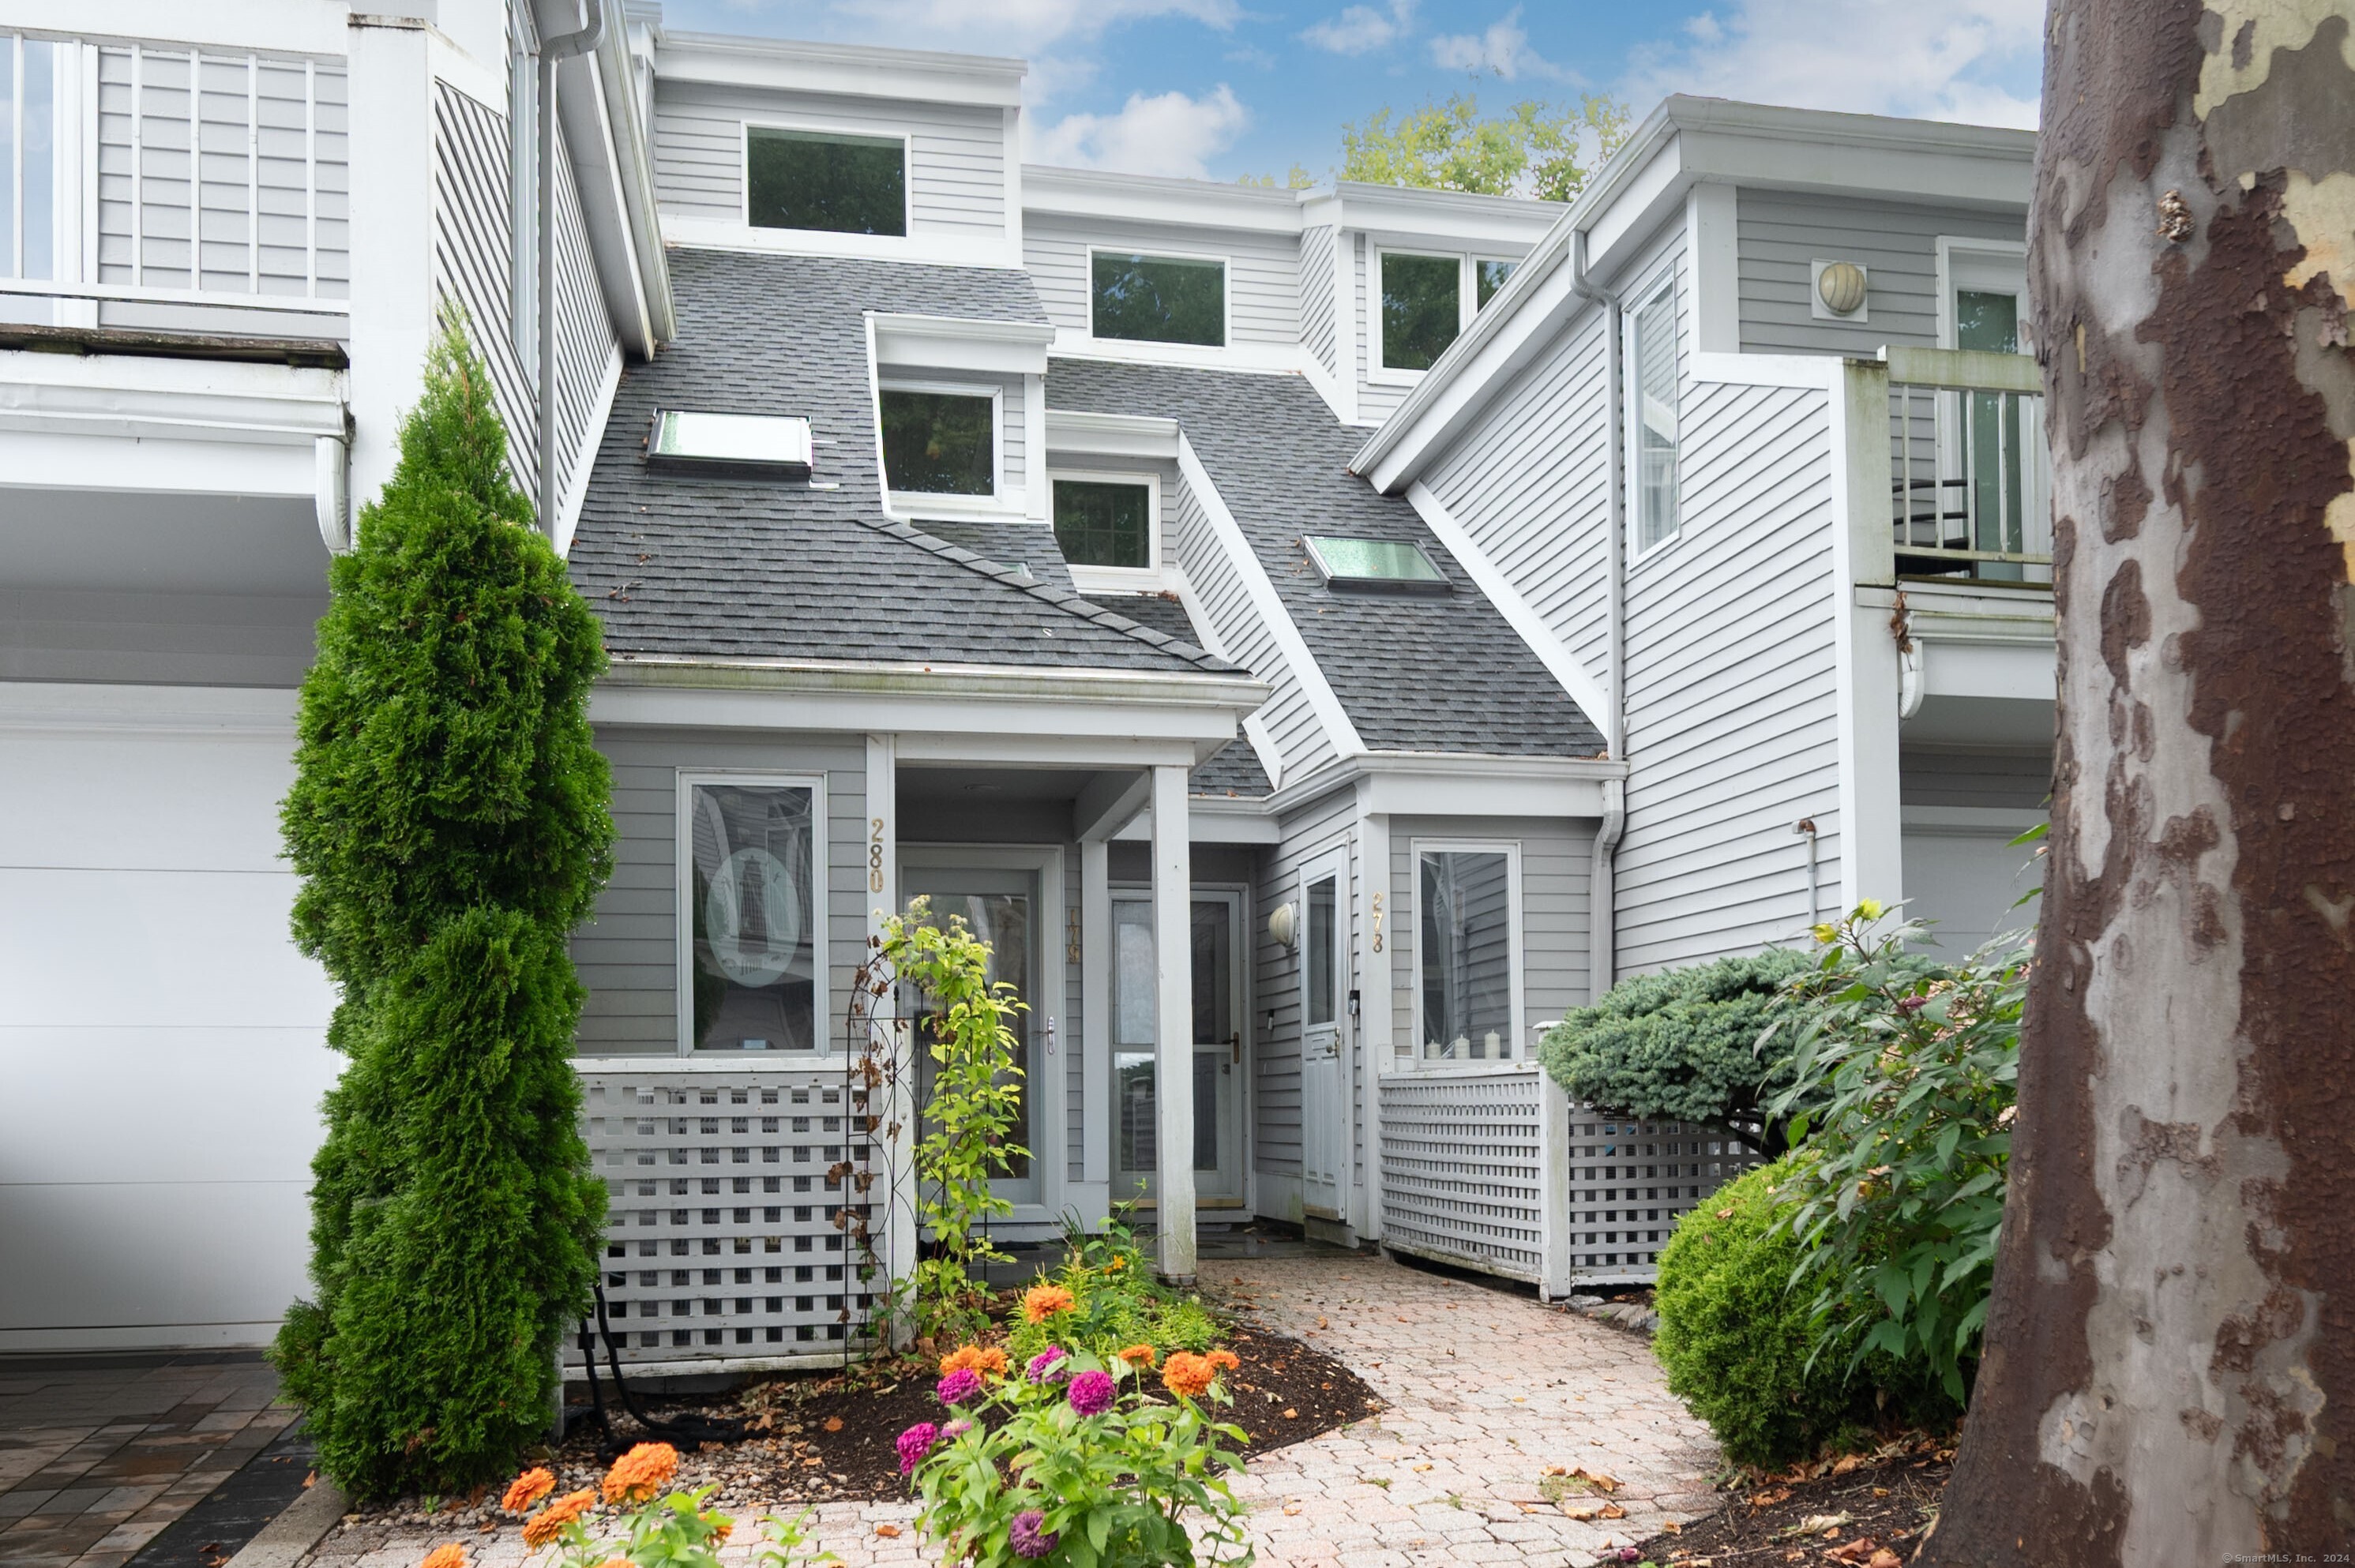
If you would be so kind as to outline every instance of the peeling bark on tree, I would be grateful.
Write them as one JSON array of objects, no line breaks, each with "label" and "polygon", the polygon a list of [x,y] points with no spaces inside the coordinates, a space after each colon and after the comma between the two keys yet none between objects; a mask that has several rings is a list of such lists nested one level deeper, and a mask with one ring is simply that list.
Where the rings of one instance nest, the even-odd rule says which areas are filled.
[{"label": "peeling bark on tree", "polygon": [[2052,449],[2061,689],[2050,873],[2022,1055],[2019,1125],[1984,1360],[1956,1471],[1923,1564],[2221,1564],[2235,1552],[2343,1550],[2355,1539],[2355,369],[2348,352],[2347,294],[2355,293],[2355,43],[2347,0],[2058,0],[2051,17],[2030,264]]}]

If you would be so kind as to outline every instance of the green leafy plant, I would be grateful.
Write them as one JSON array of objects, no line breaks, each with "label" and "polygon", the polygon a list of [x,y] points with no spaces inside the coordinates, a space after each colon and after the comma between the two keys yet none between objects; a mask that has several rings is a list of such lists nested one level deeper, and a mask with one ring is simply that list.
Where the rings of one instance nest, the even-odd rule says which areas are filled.
[{"label": "green leafy plant", "polygon": [[1631,978],[1613,987],[1592,1006],[1572,1010],[1540,1042],[1540,1059],[1572,1099],[1639,1119],[1662,1119],[1711,1125],[1771,1159],[1787,1148],[1782,1117],[1767,1111],[1794,1083],[1789,1044],[1762,1051],[1760,1038],[1799,1005],[1786,987],[1794,977],[1815,969],[1810,955],[1787,948]]},{"label": "green leafy plant", "polygon": [[1243,1510],[1220,1473],[1239,1469],[1242,1430],[1208,1415],[1198,1402],[1231,1403],[1216,1380],[1220,1359],[1182,1352],[1164,1364],[1160,1377],[1167,1402],[1144,1395],[1141,1369],[1082,1353],[1057,1353],[995,1376],[971,1370],[951,1372],[939,1385],[951,1419],[944,1427],[922,1423],[900,1435],[900,1451],[923,1504],[917,1526],[939,1547],[943,1560],[979,1568],[1042,1562],[1055,1568],[1188,1568],[1199,1562],[1226,1568],[1247,1568],[1255,1554],[1244,1539]]},{"label": "green leafy plant", "polygon": [[1806,1247],[1794,1277],[1813,1280],[1822,1351],[1842,1351],[1852,1363],[1877,1352],[1925,1361],[1955,1400],[1965,1398],[1983,1328],[1999,1233],[2017,1089],[2019,1024],[2028,985],[2029,952],[2002,947],[1946,961],[1922,948],[1923,925],[1897,921],[1870,900],[1840,922],[1817,927],[1820,959],[1792,984],[1804,1007],[1788,1022],[1794,1079],[1774,1107],[1791,1116],[1794,1139],[1806,1139],[1791,1227]]},{"label": "green leafy plant", "polygon": [[[554,1475],[543,1467],[527,1471],[511,1484],[500,1504],[506,1512],[525,1516],[524,1541],[529,1550],[555,1549],[546,1568],[603,1568],[618,1561],[633,1568],[721,1568],[720,1550],[733,1534],[734,1520],[705,1504],[716,1486],[663,1493],[677,1467],[677,1455],[670,1444],[639,1444],[615,1462],[602,1482],[602,1508],[597,1491],[585,1489],[556,1498]],[[762,1516],[762,1537],[749,1557],[756,1568],[803,1568],[837,1559],[834,1552],[811,1550],[807,1539],[810,1510],[790,1518]],[[420,1568],[467,1568],[464,1548],[453,1542],[430,1553]]]},{"label": "green leafy plant", "polygon": [[349,1061],[325,1102],[326,1135],[313,1165],[312,1299],[293,1305],[273,1351],[289,1395],[302,1406],[324,1470],[356,1496],[464,1491],[503,1472],[547,1428],[556,1396],[558,1336],[590,1302],[605,1202],[581,1136],[571,1039],[583,997],[567,946],[611,868],[610,779],[587,724],[586,699],[604,663],[599,627],[511,480],[489,377],[448,315],[428,357],[422,396],[401,427],[400,461],[378,500],[362,510],[355,549],[331,564],[331,599],[300,699],[295,781],[282,808],[285,852],[301,879],[292,918],[297,946],[320,960],[340,992],[328,1039]]},{"label": "green leafy plant", "polygon": [[1346,180],[1497,195],[1532,195],[1544,199],[1568,202],[1578,195],[1592,174],[1625,140],[1630,113],[1624,104],[1590,93],[1574,105],[1559,106],[1532,101],[1514,104],[1504,115],[1482,118],[1475,96],[1458,94],[1397,117],[1389,106],[1343,130],[1344,161],[1339,175]]},{"label": "green leafy plant", "polygon": [[1019,1121],[1022,1090],[1017,1038],[1007,1022],[1022,1006],[1010,984],[988,980],[989,945],[973,935],[961,917],[951,916],[944,927],[931,920],[927,900],[917,898],[904,915],[884,920],[880,953],[898,980],[915,988],[924,1003],[917,1022],[921,1044],[933,1065],[915,1158],[917,1208],[932,1241],[932,1255],[918,1261],[911,1303],[917,1334],[943,1341],[965,1337],[987,1320],[972,1271],[975,1265],[1008,1257],[989,1238],[986,1223],[1011,1214],[1013,1205],[992,1191],[991,1177],[1029,1153],[1009,1139]]},{"label": "green leafy plant", "polygon": [[[1179,1351],[1205,1351],[1221,1335],[1221,1325],[1198,1298],[1160,1284],[1128,1221],[1131,1205],[1115,1205],[1100,1230],[1090,1232],[1073,1216],[1065,1216],[1066,1260],[1051,1276],[1041,1275],[1039,1284],[1059,1287],[1071,1303],[1047,1317],[1020,1313],[1009,1328],[1007,1351],[1023,1360],[1054,1344],[1108,1356],[1134,1345],[1148,1345],[1161,1357]],[[1024,1302],[1043,1299],[1034,1287]]]},{"label": "green leafy plant", "polygon": [[1682,1217],[1658,1260],[1655,1303],[1661,1320],[1653,1343],[1673,1391],[1708,1425],[1731,1460],[1753,1467],[1775,1467],[1806,1458],[1881,1423],[1939,1425],[1955,1414],[1926,1371],[1882,1355],[1857,1366],[1816,1356],[1817,1329],[1807,1294],[1791,1286],[1805,1249],[1789,1224],[1800,1188],[1795,1156],[1745,1173]]}]

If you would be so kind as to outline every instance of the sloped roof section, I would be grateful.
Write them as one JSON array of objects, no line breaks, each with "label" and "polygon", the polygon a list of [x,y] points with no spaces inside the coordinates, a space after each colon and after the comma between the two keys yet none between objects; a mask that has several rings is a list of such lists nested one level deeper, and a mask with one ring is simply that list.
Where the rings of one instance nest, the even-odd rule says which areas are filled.
[{"label": "sloped roof section", "polygon": [[[1364,432],[1343,426],[1303,376],[1059,359],[1050,360],[1047,399],[1050,409],[1174,417],[1239,524],[1361,739],[1370,749],[1577,757],[1600,756],[1606,748],[1602,735],[1404,499],[1381,495],[1347,471]],[[1450,582],[1445,595],[1376,594],[1329,588],[1309,557],[1302,538],[1315,534],[1408,542],[1420,546]]]},{"label": "sloped roof section", "polygon": [[[681,336],[659,359],[626,370],[598,454],[569,559],[573,578],[603,620],[607,646],[617,655],[963,664],[1230,674],[1234,667],[1199,649],[1098,607],[1052,583],[884,516],[868,385],[866,312],[1044,323],[1031,280],[1021,271],[677,249],[669,255]],[[808,417],[814,429],[816,489],[795,482],[731,480],[648,470],[644,446],[656,408]]]},{"label": "sloped roof section", "polygon": [[[1193,768],[1189,775],[1189,791],[1198,795],[1263,799],[1274,789],[1251,741],[1240,735],[1212,758]],[[1098,597],[1095,603],[1182,641],[1193,642],[1199,635],[1183,604],[1172,594],[1130,594]]]}]

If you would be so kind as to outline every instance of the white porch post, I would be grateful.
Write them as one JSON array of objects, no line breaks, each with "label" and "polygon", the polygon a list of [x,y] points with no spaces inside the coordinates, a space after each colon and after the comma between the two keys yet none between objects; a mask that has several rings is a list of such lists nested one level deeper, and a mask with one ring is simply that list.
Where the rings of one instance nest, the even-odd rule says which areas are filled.
[{"label": "white porch post", "polygon": [[[869,1202],[887,1210],[879,1245],[894,1283],[913,1277],[918,1253],[913,1151],[916,1129],[915,1068],[909,1034],[897,1017],[895,997],[871,998],[876,1026],[888,1039],[896,1062],[893,1093],[872,1111],[883,1118],[893,1182],[889,1192],[870,1192]],[[900,911],[896,846],[896,735],[870,734],[867,736],[865,895],[868,910],[868,936],[880,938],[883,919]]]},{"label": "white porch post", "polygon": [[1172,1283],[1190,1284],[1196,1273],[1196,1197],[1193,1162],[1194,1134],[1189,821],[1187,767],[1160,764],[1153,768],[1152,885],[1157,989],[1156,1033],[1158,1269]]},{"label": "white porch post", "polygon": [[1108,842],[1100,837],[1081,841],[1083,1090],[1082,1095],[1083,1145],[1082,1182],[1087,1191],[1082,1212],[1090,1217],[1108,1204],[1112,1150],[1110,1082],[1110,987],[1112,951]]}]

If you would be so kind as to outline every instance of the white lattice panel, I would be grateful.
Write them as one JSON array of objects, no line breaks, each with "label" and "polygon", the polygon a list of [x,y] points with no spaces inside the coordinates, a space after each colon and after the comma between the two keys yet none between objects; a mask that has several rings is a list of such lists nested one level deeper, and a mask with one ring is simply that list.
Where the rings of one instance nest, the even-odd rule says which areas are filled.
[{"label": "white lattice panel", "polygon": [[1678,1218],[1742,1171],[1760,1162],[1743,1145],[1715,1129],[1684,1124],[1605,1119],[1589,1107],[1571,1107],[1568,1244],[1574,1279],[1646,1282]]},{"label": "white lattice panel", "polygon": [[1538,1068],[1463,1075],[1440,1070],[1388,1075],[1380,1081],[1383,1243],[1398,1250],[1534,1283],[1543,1277],[1545,1232],[1542,1103]]},{"label": "white lattice panel", "polygon": [[858,1280],[859,1245],[842,1229],[846,1201],[871,1215],[886,1202],[882,1175],[862,1194],[854,1172],[870,1167],[872,1145],[853,1128],[854,1106],[841,1072],[634,1070],[582,1072],[584,1128],[594,1169],[608,1185],[609,1213],[603,1268],[611,1330],[625,1364],[784,1361],[840,1351],[860,1340],[873,1284]]}]

